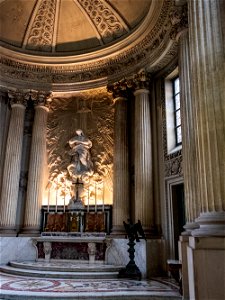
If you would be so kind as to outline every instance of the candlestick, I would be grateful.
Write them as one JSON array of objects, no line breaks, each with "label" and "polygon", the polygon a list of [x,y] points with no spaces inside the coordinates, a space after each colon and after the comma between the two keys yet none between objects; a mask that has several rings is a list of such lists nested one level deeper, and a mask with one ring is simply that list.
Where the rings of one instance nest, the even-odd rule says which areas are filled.
[{"label": "candlestick", "polygon": [[95,212],[97,212],[97,185],[95,181]]},{"label": "candlestick", "polygon": [[57,213],[57,209],[58,195],[58,186],[57,184],[56,191],[56,200],[55,213]]},{"label": "candlestick", "polygon": [[50,198],[50,187],[48,190],[48,199],[47,210],[48,214],[49,212]]},{"label": "candlestick", "polygon": [[89,212],[89,186],[88,188],[88,198],[87,209],[88,214]]},{"label": "candlestick", "polygon": [[66,190],[64,188],[64,204],[63,211],[65,214],[65,200],[66,194]]},{"label": "candlestick", "polygon": [[103,180],[102,186],[103,184],[102,191],[102,210],[104,213],[104,199],[105,189],[105,185]]}]

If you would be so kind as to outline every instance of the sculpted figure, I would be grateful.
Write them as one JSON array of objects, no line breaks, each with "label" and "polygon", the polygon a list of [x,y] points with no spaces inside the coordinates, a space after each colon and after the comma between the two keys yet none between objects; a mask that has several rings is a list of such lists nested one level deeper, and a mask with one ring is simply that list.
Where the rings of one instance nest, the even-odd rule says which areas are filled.
[{"label": "sculpted figure", "polygon": [[72,158],[71,163],[67,168],[70,175],[73,179],[76,178],[80,178],[85,179],[83,177],[91,176],[93,173],[93,164],[91,160],[90,150],[89,150],[92,146],[92,142],[86,137],[81,129],[77,129],[79,130],[76,130],[76,136],[70,139],[69,141],[69,145],[71,149],[68,153]]}]

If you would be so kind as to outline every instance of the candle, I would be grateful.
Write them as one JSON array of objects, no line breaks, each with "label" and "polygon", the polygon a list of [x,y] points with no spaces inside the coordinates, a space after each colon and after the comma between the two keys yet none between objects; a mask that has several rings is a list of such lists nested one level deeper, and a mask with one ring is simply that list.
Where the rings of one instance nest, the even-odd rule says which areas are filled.
[{"label": "candle", "polygon": [[88,188],[88,198],[87,209],[88,214],[89,212],[89,186]]},{"label": "candle", "polygon": [[102,184],[103,185],[102,190],[102,210],[104,213],[104,199],[105,189],[104,180]]},{"label": "candle", "polygon": [[63,211],[65,214],[65,205],[66,191],[64,187],[64,204]]},{"label": "candle", "polygon": [[50,187],[48,190],[48,199],[47,212],[49,213],[50,197]]},{"label": "candle", "polygon": [[95,212],[97,212],[97,185],[95,181]]},{"label": "candle", "polygon": [[56,200],[55,213],[57,213],[57,209],[58,195],[58,185],[56,188]]}]

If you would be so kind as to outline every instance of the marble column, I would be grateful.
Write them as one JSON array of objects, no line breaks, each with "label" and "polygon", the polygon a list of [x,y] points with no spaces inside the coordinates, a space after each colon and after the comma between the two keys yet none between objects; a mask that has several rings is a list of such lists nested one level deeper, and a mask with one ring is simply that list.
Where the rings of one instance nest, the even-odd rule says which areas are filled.
[{"label": "marble column", "polygon": [[188,34],[188,30],[186,30],[180,35],[179,44],[179,74],[181,90],[180,96],[181,107],[182,129],[182,144],[183,166],[184,187],[185,191],[185,201],[186,219],[185,230],[181,235],[190,235],[192,230],[199,227],[195,220],[197,217],[199,212],[199,208],[197,205],[196,200],[198,196],[198,175],[196,181],[197,169],[196,142],[195,129],[196,131],[196,121],[194,117],[195,109],[195,105],[192,98],[191,91],[190,59],[189,46]]},{"label": "marble column", "polygon": [[152,158],[152,145],[151,130],[150,107],[150,103],[148,86],[149,82],[145,74],[138,74],[135,78],[135,93],[134,91],[135,99],[135,134],[134,139],[135,147],[134,168],[135,178],[134,176],[135,186],[135,222],[140,220],[145,231],[147,235],[153,234],[154,217],[153,190],[153,181]]},{"label": "marble column", "polygon": [[44,179],[46,156],[46,131],[48,111],[47,105],[48,101],[47,95],[38,94],[37,97],[35,109],[34,123],[33,126],[31,147],[29,167],[28,177],[27,192],[27,196],[26,200],[25,209],[24,226],[21,235],[38,235],[40,232],[40,223],[41,211],[44,183]]},{"label": "marble column", "polygon": [[125,235],[123,221],[127,221],[130,216],[130,210],[129,187],[129,179],[128,156],[128,139],[127,116],[127,100],[126,90],[122,90],[123,86],[115,84],[110,90],[113,94],[114,100],[114,106],[115,110],[114,115],[114,158],[113,165],[114,169],[113,188],[113,218],[112,235]]},{"label": "marble column", "polygon": [[225,170],[224,166],[225,156],[225,97],[225,81],[224,30],[225,9],[224,1],[216,0],[211,1],[205,0],[199,0],[197,1],[189,1],[189,29],[191,84],[192,96],[191,96],[195,110],[193,117],[195,120],[197,167],[197,172],[194,178],[198,185],[198,195],[196,195],[197,210],[200,214],[196,221],[201,227],[193,231],[191,235],[198,236],[225,236],[225,189],[224,178]]},{"label": "marble column", "polygon": [[225,142],[225,59],[224,52],[225,38],[225,5],[224,1],[216,0],[199,0],[197,1],[188,1],[189,9],[189,37],[190,55],[191,101],[193,101],[195,109],[193,116],[195,120],[195,142],[196,144],[197,170],[195,177],[198,187],[198,193],[195,200],[197,204],[197,209],[200,214],[196,220],[200,227],[192,231],[187,250],[189,285],[189,289],[190,299],[225,299],[225,292],[223,280],[225,273],[224,263],[225,257],[225,186],[224,182]]},{"label": "marble column", "polygon": [[16,235],[16,215],[18,195],[19,187],[19,183],[21,160],[22,153],[23,133],[24,121],[26,102],[25,97],[22,93],[18,92],[9,92],[9,96],[11,103],[11,112],[10,121],[7,140],[6,147],[4,162],[3,177],[0,204],[0,233],[3,235]]},{"label": "marble column", "polygon": [[5,155],[7,138],[9,126],[10,116],[11,111],[10,109],[9,100],[7,92],[0,90],[0,129],[1,127],[0,134],[0,192],[1,194],[1,190],[3,175],[4,159]]}]

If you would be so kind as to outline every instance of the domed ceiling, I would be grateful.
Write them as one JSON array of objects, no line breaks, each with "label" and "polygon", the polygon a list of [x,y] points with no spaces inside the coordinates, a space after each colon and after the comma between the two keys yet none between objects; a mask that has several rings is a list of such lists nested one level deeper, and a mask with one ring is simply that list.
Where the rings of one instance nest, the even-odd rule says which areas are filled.
[{"label": "domed ceiling", "polygon": [[76,54],[94,51],[112,44],[126,37],[136,29],[146,16],[151,5],[152,0],[113,0],[109,1],[95,0],[45,0],[41,1],[35,0],[9,0],[1,2],[0,16],[3,30],[1,32],[1,39],[5,47],[28,53],[51,55],[57,55]]},{"label": "domed ceiling", "polygon": [[0,0],[1,44],[1,72],[0,77],[1,85],[43,89],[61,91],[77,90],[103,86],[110,82],[114,82],[145,68],[147,72],[154,73],[168,64],[177,52],[177,35],[186,25],[186,7],[179,5],[173,0]]}]

